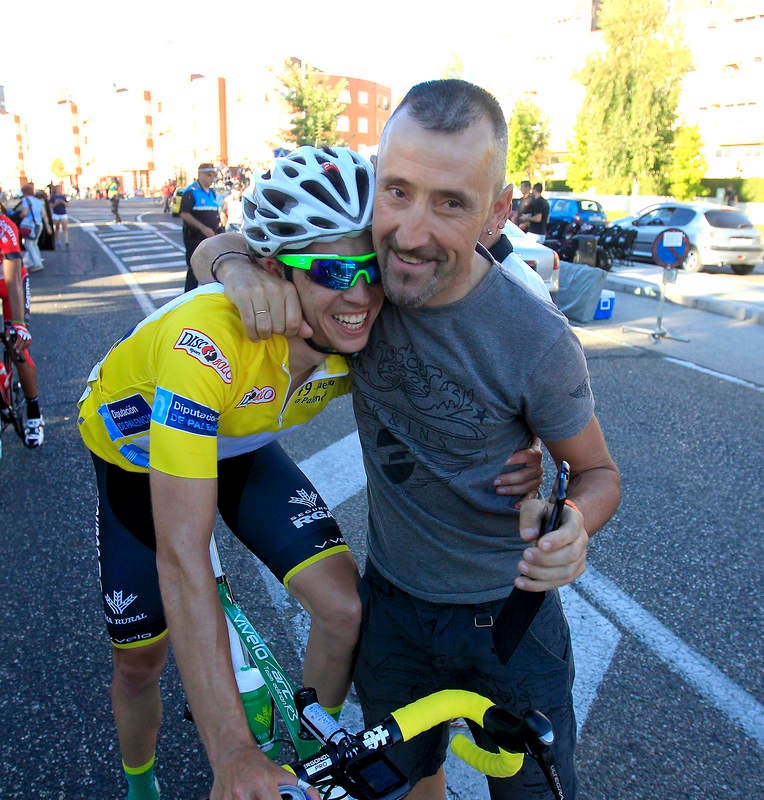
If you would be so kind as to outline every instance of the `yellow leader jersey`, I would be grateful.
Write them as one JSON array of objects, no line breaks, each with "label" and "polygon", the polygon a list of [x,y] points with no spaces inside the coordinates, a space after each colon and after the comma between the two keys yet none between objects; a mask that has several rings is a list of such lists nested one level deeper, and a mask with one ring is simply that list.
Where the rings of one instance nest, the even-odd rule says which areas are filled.
[{"label": "yellow leader jersey", "polygon": [[179,477],[216,478],[217,460],[254,450],[313,418],[334,398],[350,391],[349,364],[343,356],[330,355],[300,387],[293,387],[288,362],[288,340],[281,335],[256,343],[248,339],[236,309],[223,294],[220,284],[211,284],[180,296],[150,315],[115,344],[105,358],[92,369],[86,389],[79,402],[79,429],[86,446],[101,458],[128,471],[147,472],[149,467]]}]

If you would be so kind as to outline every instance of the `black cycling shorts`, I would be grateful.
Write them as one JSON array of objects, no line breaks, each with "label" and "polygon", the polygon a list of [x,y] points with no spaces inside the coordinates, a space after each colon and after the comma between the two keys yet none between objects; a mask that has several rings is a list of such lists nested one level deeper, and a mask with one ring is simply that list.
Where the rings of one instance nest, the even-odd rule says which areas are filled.
[{"label": "black cycling shorts", "polygon": [[[235,535],[286,587],[296,573],[324,557],[349,550],[333,516],[314,486],[275,441],[258,450],[218,462],[218,508],[225,522]],[[116,647],[134,647],[151,643],[166,635],[166,623],[162,607],[156,565],[155,540],[148,473],[129,472],[92,455],[97,479],[98,507],[96,527],[100,583],[108,632]]]}]

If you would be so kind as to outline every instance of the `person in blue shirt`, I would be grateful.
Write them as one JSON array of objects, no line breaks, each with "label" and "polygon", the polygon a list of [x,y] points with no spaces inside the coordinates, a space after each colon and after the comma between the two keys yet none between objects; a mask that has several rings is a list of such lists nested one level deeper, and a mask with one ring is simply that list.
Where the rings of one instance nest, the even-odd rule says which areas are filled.
[{"label": "person in blue shirt", "polygon": [[186,277],[184,290],[188,291],[196,287],[198,283],[190,267],[190,259],[197,246],[204,240],[220,232],[220,220],[217,196],[212,186],[218,173],[213,164],[206,162],[199,165],[197,179],[186,188],[181,201],[180,214],[183,224],[183,237],[188,268]]}]

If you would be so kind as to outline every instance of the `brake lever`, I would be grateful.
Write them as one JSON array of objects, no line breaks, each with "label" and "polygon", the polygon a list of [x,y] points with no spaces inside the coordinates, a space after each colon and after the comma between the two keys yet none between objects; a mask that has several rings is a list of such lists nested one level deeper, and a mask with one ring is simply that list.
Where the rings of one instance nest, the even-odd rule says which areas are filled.
[{"label": "brake lever", "polygon": [[492,740],[500,747],[511,752],[522,752],[532,757],[540,767],[556,800],[564,800],[564,793],[557,763],[552,748],[554,741],[553,727],[549,719],[538,710],[530,710],[521,717],[516,716],[499,706],[494,706],[486,712],[483,722],[483,728]]}]

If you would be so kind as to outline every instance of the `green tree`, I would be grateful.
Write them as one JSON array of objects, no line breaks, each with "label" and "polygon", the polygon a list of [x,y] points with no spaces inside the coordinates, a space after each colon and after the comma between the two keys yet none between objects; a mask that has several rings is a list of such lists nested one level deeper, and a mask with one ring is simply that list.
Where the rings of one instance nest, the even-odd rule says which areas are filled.
[{"label": "green tree", "polygon": [[569,143],[570,155],[569,164],[566,177],[566,183],[573,192],[582,193],[588,192],[592,187],[593,179],[588,149],[588,141],[586,120],[580,117],[575,124],[573,142]]},{"label": "green tree", "polygon": [[586,89],[585,101],[580,112],[573,152],[586,163],[586,168],[576,167],[581,173],[590,173],[593,185],[601,192],[626,193],[639,189],[649,192],[663,192],[667,187],[666,176],[671,157],[675,123],[682,79],[691,67],[690,54],[678,31],[667,24],[666,0],[603,0],[599,17],[605,48],[587,58],[585,69],[577,76]]},{"label": "green tree", "polygon": [[702,153],[702,140],[698,126],[682,126],[677,130],[673,144],[672,159],[668,169],[669,194],[681,200],[693,199],[703,191],[702,180],[705,176],[708,166],[707,162]]},{"label": "green tree", "polygon": [[293,113],[291,130],[284,132],[285,138],[298,146],[305,145],[340,145],[344,142],[337,132],[337,120],[348,105],[338,99],[347,84],[344,78],[335,84],[325,75],[308,65],[295,60],[290,60],[285,63],[285,72],[278,78],[285,90],[283,97],[292,108]]},{"label": "green tree", "polygon": [[541,179],[544,175],[544,168],[550,163],[548,122],[543,116],[541,110],[529,98],[520,98],[514,105],[508,125],[508,139],[507,172],[510,180],[517,183],[525,178],[532,181]]}]

